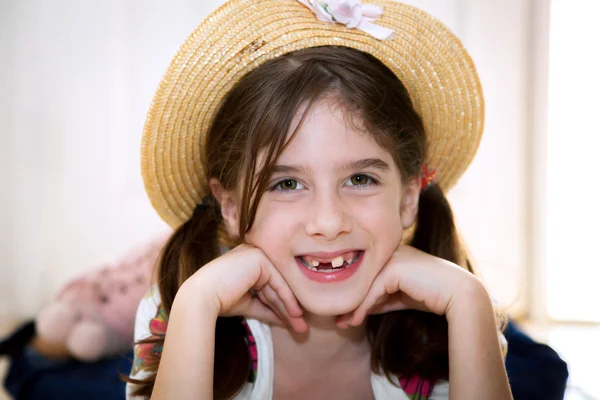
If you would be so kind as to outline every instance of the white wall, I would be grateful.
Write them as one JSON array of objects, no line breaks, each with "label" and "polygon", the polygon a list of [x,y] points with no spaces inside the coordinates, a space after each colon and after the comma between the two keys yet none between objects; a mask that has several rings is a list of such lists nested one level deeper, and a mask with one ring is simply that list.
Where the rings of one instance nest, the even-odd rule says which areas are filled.
[{"label": "white wall", "polygon": [[547,244],[545,257],[547,261],[547,311],[551,319],[575,321],[600,322],[598,283],[600,279],[600,262],[597,255],[600,219],[598,204],[600,189],[597,184],[596,159],[600,145],[600,128],[597,121],[599,105],[600,77],[597,72],[600,68],[600,59],[596,51],[589,51],[600,36],[600,26],[594,18],[600,13],[600,2],[591,2],[583,0],[552,1],[550,27],[550,60],[548,96],[547,175],[547,224],[546,228]]},{"label": "white wall", "polygon": [[[126,250],[166,229],[147,202],[139,173],[138,147],[144,118],[154,90],[175,49],[203,17],[220,1],[176,1],[106,0],[101,2],[17,0],[0,4],[0,129],[2,140],[0,147],[0,224],[0,318],[32,315],[63,282],[96,263],[116,258]],[[483,0],[410,1],[444,20],[464,41],[479,68],[487,100],[486,132],[477,158],[451,196],[458,222],[495,296],[509,304],[518,296],[520,273],[526,260],[524,218],[524,141],[527,125],[526,83],[527,65],[527,2]]]}]

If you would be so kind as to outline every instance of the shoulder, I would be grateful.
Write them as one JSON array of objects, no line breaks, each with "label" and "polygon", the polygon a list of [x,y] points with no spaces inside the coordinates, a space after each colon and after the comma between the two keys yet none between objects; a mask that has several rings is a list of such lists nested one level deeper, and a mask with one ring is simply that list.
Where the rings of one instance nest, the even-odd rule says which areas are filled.
[{"label": "shoulder", "polygon": [[167,323],[168,317],[165,310],[162,306],[158,287],[154,284],[146,293],[143,297],[138,306],[136,314],[134,336],[134,363],[132,373],[137,372],[147,358],[152,348],[152,344],[139,343],[137,342],[147,339],[163,336],[166,332]]},{"label": "shoulder", "polygon": [[[136,379],[143,379],[149,376],[148,372],[144,370],[144,365],[153,352],[160,352],[162,348],[155,348],[151,343],[138,343],[146,339],[165,335],[168,321],[167,313],[161,304],[161,299],[158,287],[154,285],[145,294],[139,304],[136,315],[134,340],[134,358],[130,377]],[[258,358],[258,348],[256,342],[264,340],[265,332],[265,326],[257,321],[240,319],[247,331],[246,341],[251,357],[251,368],[247,382],[239,393],[235,396],[234,400],[245,400],[255,395],[254,382],[256,378]],[[137,399],[132,393],[135,388],[135,384],[127,383],[127,399]],[[266,357],[261,358],[266,362]]]},{"label": "shoulder", "polygon": [[[134,333],[134,358],[130,377],[136,379],[146,379],[150,374],[143,368],[152,351],[156,351],[151,343],[138,343],[140,341],[164,335],[166,331],[167,317],[165,310],[161,305],[160,292],[155,284],[145,293],[137,308]],[[126,391],[127,395],[127,399],[134,399],[132,393],[135,387],[135,384],[127,383]]]},{"label": "shoulder", "polygon": [[[449,382],[445,380],[439,381],[433,385],[429,382],[421,379],[417,376],[410,379],[400,379],[399,384],[402,390],[405,392],[409,399],[445,400],[449,400]],[[498,332],[499,340],[503,355],[506,356],[508,343],[502,332]]]},{"label": "shoulder", "polygon": [[157,285],[153,285],[144,295],[138,306],[135,321],[134,340],[137,341],[145,339],[158,334],[164,334],[166,331],[166,322],[167,318],[166,313],[161,306],[161,297]]}]

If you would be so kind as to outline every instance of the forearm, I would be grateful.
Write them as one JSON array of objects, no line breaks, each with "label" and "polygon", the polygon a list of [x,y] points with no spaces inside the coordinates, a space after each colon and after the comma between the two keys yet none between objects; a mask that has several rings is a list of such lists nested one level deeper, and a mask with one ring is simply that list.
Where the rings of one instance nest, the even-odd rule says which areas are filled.
[{"label": "forearm", "polygon": [[499,400],[512,399],[510,389],[502,355],[494,312],[491,300],[483,285],[478,281],[470,283],[467,288],[454,300],[447,314],[449,330],[449,349],[450,399],[480,399]]},{"label": "forearm", "polygon": [[170,313],[166,337],[162,352],[161,359],[152,396],[152,400],[165,399],[213,399],[213,379],[215,332],[217,316],[212,307],[204,306],[196,291],[186,290],[185,283],[180,289],[175,299]]}]

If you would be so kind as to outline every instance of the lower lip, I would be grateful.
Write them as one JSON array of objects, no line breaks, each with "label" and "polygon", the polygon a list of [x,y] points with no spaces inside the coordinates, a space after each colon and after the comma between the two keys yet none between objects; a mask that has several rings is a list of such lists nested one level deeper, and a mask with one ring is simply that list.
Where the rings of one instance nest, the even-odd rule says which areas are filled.
[{"label": "lower lip", "polygon": [[345,280],[352,276],[358,269],[363,259],[364,251],[361,251],[359,257],[354,263],[347,267],[338,271],[328,272],[317,272],[309,269],[304,265],[300,259],[296,258],[296,262],[304,274],[311,280],[322,283],[340,282]]}]

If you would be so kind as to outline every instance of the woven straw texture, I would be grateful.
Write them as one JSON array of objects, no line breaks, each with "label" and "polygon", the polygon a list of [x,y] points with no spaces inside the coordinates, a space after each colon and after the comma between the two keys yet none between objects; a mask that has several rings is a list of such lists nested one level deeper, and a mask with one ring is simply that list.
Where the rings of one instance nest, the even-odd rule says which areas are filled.
[{"label": "woven straw texture", "polygon": [[158,88],[149,111],[143,133],[141,152],[141,170],[146,190],[156,211],[171,227],[176,228],[188,219],[205,194],[200,191],[206,184],[201,165],[201,153],[206,132],[223,97],[246,73],[268,60],[299,49],[327,45],[345,46],[371,53],[395,73],[408,89],[415,108],[424,120],[428,145],[428,166],[437,170],[437,181],[445,191],[450,189],[466,169],[476,153],[483,132],[484,108],[481,85],[472,60],[457,37],[443,24],[422,10],[390,0],[364,1],[383,7],[383,16],[374,23],[394,30],[394,35],[388,40],[379,40],[357,29],[319,21],[313,12],[295,0],[233,0],[227,2],[207,17],[187,39],[173,59]]}]

